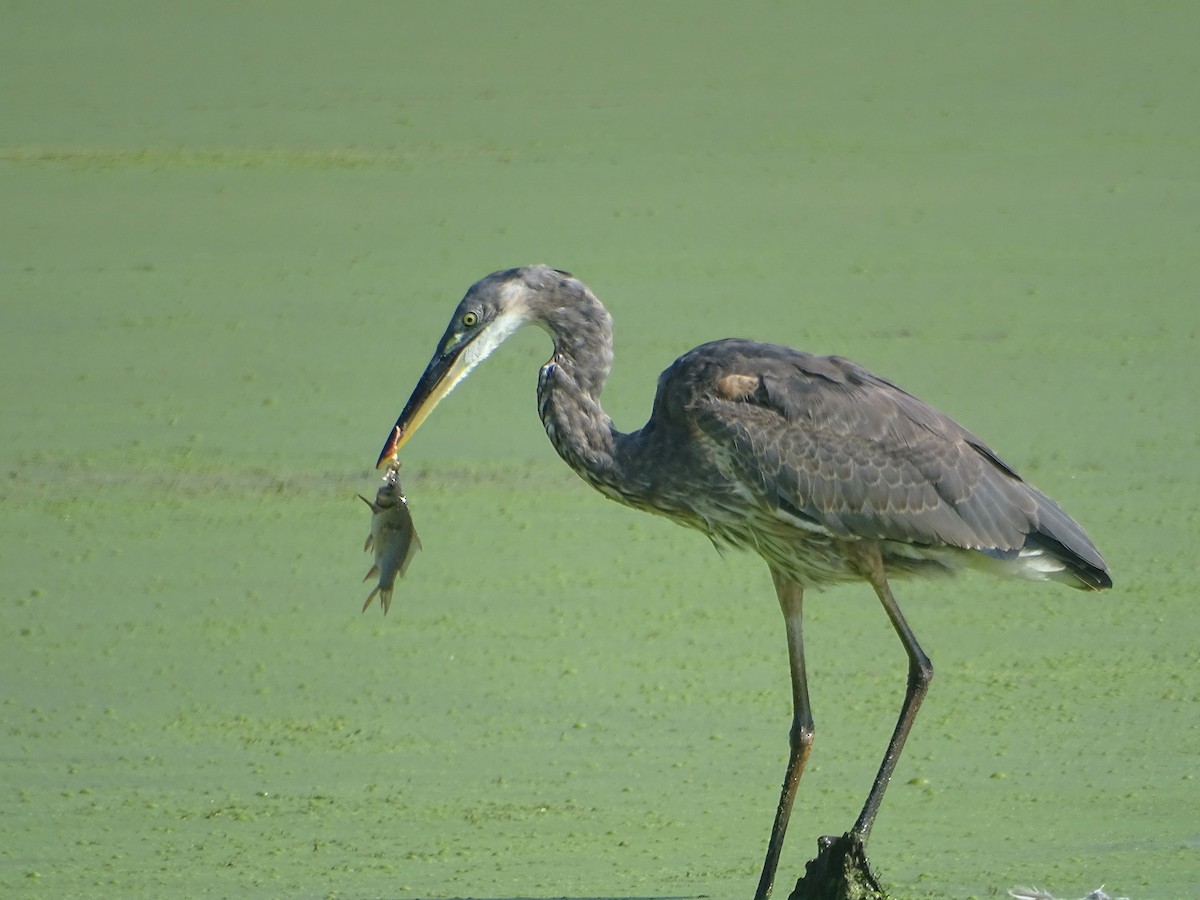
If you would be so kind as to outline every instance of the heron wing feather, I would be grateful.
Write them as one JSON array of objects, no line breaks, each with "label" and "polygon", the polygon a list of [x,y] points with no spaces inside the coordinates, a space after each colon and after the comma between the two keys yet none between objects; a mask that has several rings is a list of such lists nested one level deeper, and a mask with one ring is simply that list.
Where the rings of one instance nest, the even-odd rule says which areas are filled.
[{"label": "heron wing feather", "polygon": [[975,549],[1016,550],[1038,525],[1038,495],[973,434],[903,390],[844,358],[816,356],[784,347],[744,341],[723,341],[698,348],[675,364],[687,370],[693,424],[711,441],[726,448],[721,464],[765,504],[793,508],[839,536]]}]

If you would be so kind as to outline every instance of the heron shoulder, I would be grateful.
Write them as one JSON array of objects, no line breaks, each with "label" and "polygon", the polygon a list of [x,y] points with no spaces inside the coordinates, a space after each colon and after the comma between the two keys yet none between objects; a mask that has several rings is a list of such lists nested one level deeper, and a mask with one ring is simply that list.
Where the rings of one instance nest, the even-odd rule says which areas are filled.
[{"label": "heron shoulder", "polygon": [[728,401],[763,408],[788,421],[864,435],[871,427],[900,416],[929,431],[948,430],[957,435],[966,431],[891,382],[877,376],[859,364],[844,357],[819,355],[776,344],[731,338],[700,345],[677,359],[660,377],[659,392],[664,403],[684,407],[708,401]]}]

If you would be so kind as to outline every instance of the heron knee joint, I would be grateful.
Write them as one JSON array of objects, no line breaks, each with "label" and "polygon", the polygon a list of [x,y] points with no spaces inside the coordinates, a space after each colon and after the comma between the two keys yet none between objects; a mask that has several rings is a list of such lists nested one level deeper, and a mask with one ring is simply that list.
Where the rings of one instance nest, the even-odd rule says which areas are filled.
[{"label": "heron knee joint", "polygon": [[800,748],[811,748],[814,741],[814,725],[810,722],[805,722],[795,721],[790,729],[789,736],[790,745],[793,750]]},{"label": "heron knee joint", "polygon": [[934,673],[933,666],[930,660],[923,655],[910,661],[908,679],[910,687],[924,692],[932,682]]}]

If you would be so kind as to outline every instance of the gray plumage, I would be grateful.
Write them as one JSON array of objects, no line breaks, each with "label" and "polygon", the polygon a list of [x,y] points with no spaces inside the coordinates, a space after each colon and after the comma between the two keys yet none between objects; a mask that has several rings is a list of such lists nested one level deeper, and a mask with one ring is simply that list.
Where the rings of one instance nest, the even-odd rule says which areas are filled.
[{"label": "gray plumage", "polygon": [[1084,590],[1111,587],[1106,564],[1081,527],[1052,500],[1025,481],[979,438],[899,387],[842,357],[813,355],[779,345],[732,339],[710,342],[683,355],[661,374],[650,419],[638,432],[620,433],[602,409],[599,398],[613,362],[611,316],[587,286],[564,271],[538,266],[495,272],[470,287],[380,455],[380,464],[392,459],[438,401],[514,331],[529,323],[548,331],[555,349],[538,377],[538,410],[550,440],[562,458],[597,490],[620,502],[673,519],[706,534],[715,544],[753,550],[769,565],[787,628],[794,708],[789,764],[756,897],[762,900],[770,892],[794,794],[813,739],[804,665],[801,614],[804,588],[865,579],[877,593],[909,656],[909,682],[901,713],[879,773],[851,835],[864,843],[909,729],[932,676],[932,668],[900,612],[887,582],[891,577],[953,571],[969,566],[1001,574],[1056,580]]}]

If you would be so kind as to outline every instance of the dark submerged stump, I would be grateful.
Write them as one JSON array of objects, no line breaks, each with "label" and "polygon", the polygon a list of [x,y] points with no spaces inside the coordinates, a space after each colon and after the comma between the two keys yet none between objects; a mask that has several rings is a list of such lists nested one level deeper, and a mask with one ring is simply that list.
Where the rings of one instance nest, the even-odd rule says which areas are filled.
[{"label": "dark submerged stump", "polygon": [[788,900],[887,900],[886,894],[870,869],[861,838],[848,832],[840,837],[825,836],[818,839],[818,856],[807,863],[805,874],[798,881]]}]

